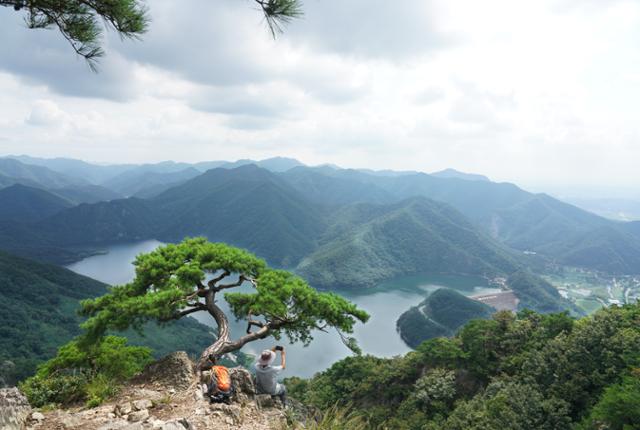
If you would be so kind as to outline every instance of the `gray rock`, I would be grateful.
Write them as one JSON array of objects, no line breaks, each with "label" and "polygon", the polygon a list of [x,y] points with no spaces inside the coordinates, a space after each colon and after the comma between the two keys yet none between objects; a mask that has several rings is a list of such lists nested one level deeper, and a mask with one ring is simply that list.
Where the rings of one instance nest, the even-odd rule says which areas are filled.
[{"label": "gray rock", "polygon": [[146,409],[143,410],[131,412],[128,416],[128,421],[133,422],[138,422],[143,421],[149,418],[149,411]]},{"label": "gray rock", "polygon": [[42,413],[38,412],[35,412],[31,414],[31,420],[39,422],[44,420],[45,418],[45,417]]},{"label": "gray rock", "polygon": [[187,418],[182,418],[182,419],[166,422],[161,429],[164,430],[196,430],[196,426],[185,419]]},{"label": "gray rock", "polygon": [[31,413],[31,408],[26,398],[16,387],[12,388],[8,388],[0,389],[0,428],[4,430],[20,430],[26,426],[26,422]]},{"label": "gray rock", "polygon": [[66,429],[72,429],[77,427],[81,425],[82,420],[79,417],[71,415],[69,415],[64,418],[61,421],[62,426]]},{"label": "gray rock", "polygon": [[140,399],[142,400],[137,400],[133,402],[133,406],[135,410],[140,411],[146,409],[152,408],[153,407],[153,403],[151,400],[147,399]]},{"label": "gray rock", "polygon": [[180,351],[172,353],[157,361],[148,365],[142,373],[134,379],[133,383],[144,384],[155,384],[174,389],[185,389],[189,387],[195,377],[194,365],[189,358],[186,352]]},{"label": "gray rock", "polygon": [[165,422],[161,420],[156,419],[151,422],[152,426],[152,429],[162,429],[165,424]]},{"label": "gray rock", "polygon": [[275,402],[274,398],[270,395],[268,394],[258,394],[255,398],[258,407],[263,408],[271,408],[275,407]]},{"label": "gray rock", "polygon": [[144,427],[142,423],[132,423],[134,424],[129,424],[123,427],[121,427],[121,430],[144,430]]},{"label": "gray rock", "polygon": [[121,421],[117,421],[115,422],[110,422],[98,428],[98,430],[119,430],[127,426],[129,424],[126,422]]},{"label": "gray rock", "polygon": [[240,393],[252,397],[255,393],[255,387],[253,381],[252,374],[246,369],[241,367],[238,367],[230,369],[230,376],[234,385],[236,389],[236,393]]},{"label": "gray rock", "polygon": [[133,408],[131,403],[129,402],[124,402],[126,403],[118,404],[114,409],[114,413],[118,416],[123,416],[128,414],[132,412]]}]

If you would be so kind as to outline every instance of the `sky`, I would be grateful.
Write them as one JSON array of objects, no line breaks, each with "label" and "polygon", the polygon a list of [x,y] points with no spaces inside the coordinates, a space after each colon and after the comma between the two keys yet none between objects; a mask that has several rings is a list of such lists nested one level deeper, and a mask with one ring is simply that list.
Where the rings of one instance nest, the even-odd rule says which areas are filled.
[{"label": "sky", "polygon": [[0,6],[0,155],[21,154],[43,157],[69,157],[105,163],[258,159],[279,156],[294,157],[310,165],[330,163],[346,167],[428,171],[450,168],[484,174],[497,181],[510,181],[533,188],[638,189],[640,152],[640,1],[608,0],[540,0],[533,2],[506,0],[303,0],[304,17],[288,25],[282,35],[273,40],[261,15],[251,0],[149,0],[150,28],[140,41],[121,40],[113,31],[106,31],[104,43],[107,54],[99,63],[99,73],[93,73],[55,30],[28,30],[22,13]]}]

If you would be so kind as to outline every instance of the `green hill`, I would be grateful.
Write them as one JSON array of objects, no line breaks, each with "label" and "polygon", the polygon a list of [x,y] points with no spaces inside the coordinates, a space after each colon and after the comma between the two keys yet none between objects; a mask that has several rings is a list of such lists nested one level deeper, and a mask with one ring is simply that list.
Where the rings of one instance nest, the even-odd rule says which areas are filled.
[{"label": "green hill", "polygon": [[581,313],[577,310],[566,301],[562,300],[556,288],[543,279],[524,270],[520,270],[509,275],[507,279],[507,286],[513,291],[520,301],[518,305],[520,309],[528,309],[543,313],[554,312],[559,312],[570,309],[579,315]]},{"label": "green hill", "polygon": [[16,184],[6,188],[0,189],[0,221],[19,221],[26,222],[44,219],[72,206],[72,203],[60,197],[43,190],[26,186],[20,184]]},{"label": "green hill", "polygon": [[[55,355],[57,348],[79,334],[80,317],[76,314],[80,300],[105,294],[107,285],[59,267],[17,257],[0,252],[0,336],[0,379],[7,383],[12,383],[32,374],[37,364]],[[145,327],[145,338],[130,331],[126,335],[133,343],[152,347],[157,356],[179,349],[186,350],[195,356],[211,342],[212,336],[209,328],[198,323],[190,318],[159,328],[153,324]]]},{"label": "green hill", "polygon": [[628,233],[638,230],[628,223],[622,223],[606,219],[555,199],[547,195],[529,193],[512,184],[450,177],[441,177],[419,173],[409,173],[400,175],[383,175],[346,169],[297,167],[281,176],[300,191],[309,190],[307,196],[317,203],[331,205],[345,204],[349,202],[390,203],[417,196],[422,196],[451,205],[459,211],[476,226],[494,238],[513,248],[523,251],[536,251],[542,256],[562,264],[568,264],[616,273],[638,274],[640,270],[637,262],[640,245],[640,235]]},{"label": "green hill", "polygon": [[164,217],[164,224],[158,236],[159,240],[178,241],[186,236],[203,235],[214,241],[221,241],[249,249],[275,265],[287,267],[295,266],[301,257],[308,254],[314,249],[316,240],[324,228],[323,209],[311,203],[272,173],[251,164],[231,170],[214,169],[179,186],[166,191],[150,201]]},{"label": "green hill", "polygon": [[164,172],[148,171],[144,169],[136,169],[125,172],[103,183],[103,186],[119,193],[125,196],[133,196],[142,193],[149,189],[153,189],[164,186],[169,186],[170,184],[181,183],[200,175],[201,172],[192,167],[174,172]]},{"label": "green hill", "polygon": [[333,428],[473,430],[542,429],[554,430],[637,429],[640,416],[640,382],[638,372],[638,358],[640,354],[640,304],[603,309],[590,316],[575,321],[565,314],[510,313],[498,312],[491,319],[470,321],[452,338],[429,339],[407,355],[384,359],[367,355],[352,356],[337,362],[308,380],[292,378],[285,380],[290,395],[308,406],[318,408],[336,421]]},{"label": "green hill", "polygon": [[397,328],[403,341],[411,347],[415,348],[426,340],[437,337],[450,336],[454,335],[458,329],[472,319],[485,319],[490,317],[495,311],[492,307],[468,298],[454,290],[441,288],[433,292],[422,302],[417,306],[413,307],[402,314],[397,321]]},{"label": "green hill", "polygon": [[480,232],[458,212],[450,206],[423,198],[414,198],[392,205],[380,205],[360,204],[337,213],[332,221],[331,226],[320,240],[320,248],[304,259],[296,270],[313,285],[320,288],[354,288],[371,287],[382,281],[401,275],[425,273],[458,273],[482,275],[493,275],[511,273],[519,267],[507,251]]},{"label": "green hill", "polygon": [[0,175],[16,179],[21,183],[24,181],[28,181],[27,185],[37,184],[41,187],[50,189],[76,185],[86,185],[88,182],[79,178],[68,176],[64,174],[56,172],[45,167],[27,164],[25,164],[17,160],[8,158],[0,158]]}]

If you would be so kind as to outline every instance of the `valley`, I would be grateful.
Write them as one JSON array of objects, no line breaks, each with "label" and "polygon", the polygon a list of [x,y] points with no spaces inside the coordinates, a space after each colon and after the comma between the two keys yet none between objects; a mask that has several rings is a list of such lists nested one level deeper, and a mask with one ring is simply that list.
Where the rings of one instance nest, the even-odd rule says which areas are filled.
[{"label": "valley", "polygon": [[[372,315],[371,320],[366,324],[356,326],[355,336],[364,352],[378,356],[390,357],[408,352],[410,348],[404,343],[396,330],[396,321],[403,312],[420,302],[430,293],[444,287],[453,289],[468,296],[494,293],[500,291],[486,280],[478,277],[457,275],[422,275],[404,277],[382,283],[370,289],[353,291],[340,291],[341,295],[361,307]],[[109,284],[119,284],[128,282],[134,277],[134,269],[131,263],[134,257],[141,252],[150,252],[162,243],[157,241],[144,241],[135,243],[115,245],[108,248],[105,253],[87,258],[66,267],[75,272]],[[335,332],[324,333],[319,332],[314,335],[314,340],[307,348],[299,344],[285,344],[289,353],[288,374],[307,378],[328,367],[334,362],[351,354]],[[249,354],[256,354],[263,349],[272,347],[274,341],[271,339],[250,344],[242,351]],[[207,313],[198,313],[193,316],[203,324],[214,326],[213,320]],[[231,322],[231,332],[240,335],[246,328],[246,322]],[[224,311],[228,311],[227,303],[221,300],[220,305]],[[246,284],[243,291],[249,291],[250,287]]]},{"label": "valley", "polygon": [[[74,271],[109,284],[124,284],[132,278],[131,260],[140,252],[149,252],[162,243],[180,242],[185,236],[202,236],[249,250],[273,266],[293,271],[318,289],[336,291],[371,313],[373,318],[364,326],[357,326],[355,334],[365,352],[390,357],[409,350],[395,329],[397,318],[442,286],[512,309],[531,309],[541,312],[569,311],[574,315],[588,314],[601,306],[638,299],[637,266],[640,256],[640,224],[610,221],[542,194],[531,194],[512,184],[492,182],[486,178],[452,171],[434,174],[346,169],[331,166],[311,167],[287,158],[252,161],[96,166],[73,159],[0,158],[0,249],[15,255],[65,266]],[[291,346],[305,360],[291,370],[306,377],[349,354],[335,333],[320,333],[310,347]],[[247,352],[252,354],[269,344],[257,341]],[[500,279],[503,285],[489,285],[487,279]],[[241,323],[232,323],[233,330],[244,330]]]}]

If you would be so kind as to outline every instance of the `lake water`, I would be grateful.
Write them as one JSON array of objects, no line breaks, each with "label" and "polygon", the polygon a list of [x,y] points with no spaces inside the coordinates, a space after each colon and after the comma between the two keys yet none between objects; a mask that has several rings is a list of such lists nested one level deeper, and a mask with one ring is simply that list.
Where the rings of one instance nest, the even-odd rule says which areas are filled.
[{"label": "lake water", "polygon": [[[405,345],[396,331],[396,320],[407,309],[418,304],[431,292],[442,287],[453,288],[466,295],[473,295],[494,293],[500,291],[488,285],[487,281],[481,278],[462,276],[426,275],[401,278],[386,282],[373,289],[354,292],[339,292],[344,296],[369,313],[371,317],[367,324],[357,324],[354,335],[365,353],[388,357],[408,352],[410,348]],[[90,257],[66,267],[71,270],[112,285],[127,283],[134,277],[134,268],[131,263],[138,254],[151,251],[163,243],[151,240],[147,241],[109,247],[107,253]],[[337,333],[333,331],[328,333],[319,332],[314,335],[314,341],[307,347],[297,344],[291,345],[285,340],[280,341],[287,348],[287,376],[309,377],[316,372],[327,368],[334,362],[349,355],[350,351],[342,343]],[[276,345],[272,338],[247,344],[242,351],[251,354],[256,354],[263,349]],[[246,323],[236,322],[231,318],[231,337],[241,336],[246,328]],[[193,315],[199,322],[216,327],[212,317],[205,313],[198,313]],[[229,310],[223,299],[219,303],[223,309]],[[247,292],[251,286],[242,286]]]}]

